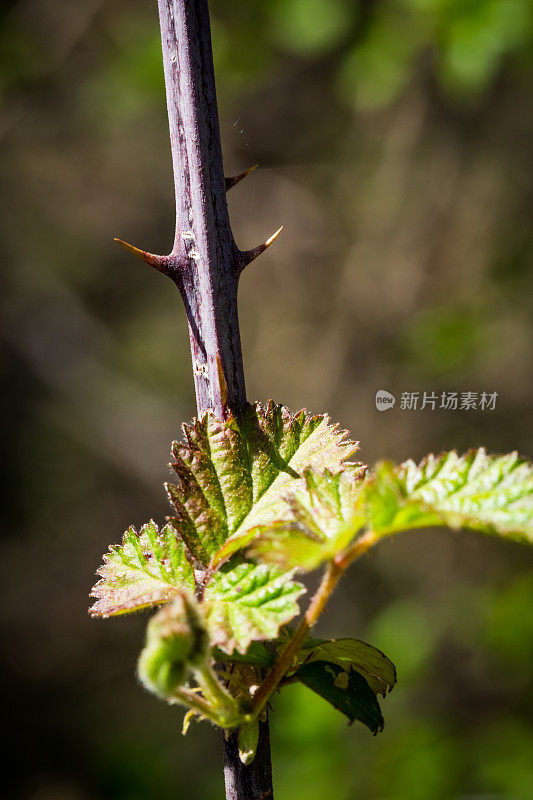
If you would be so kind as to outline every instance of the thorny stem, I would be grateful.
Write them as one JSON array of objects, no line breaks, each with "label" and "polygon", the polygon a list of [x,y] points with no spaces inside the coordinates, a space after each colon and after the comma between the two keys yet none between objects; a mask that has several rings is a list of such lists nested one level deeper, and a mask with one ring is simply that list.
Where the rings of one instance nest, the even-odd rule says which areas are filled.
[{"label": "thorny stem", "polygon": [[330,561],[327,566],[320,584],[308,607],[305,615],[288,643],[267,675],[254,697],[252,707],[252,714],[257,717],[265,707],[271,696],[293,664],[294,657],[307,638],[311,629],[317,621],[337,584],[349,565],[366,552],[377,540],[377,536],[372,530],[361,536],[353,545]]},{"label": "thorny stem", "polygon": [[225,416],[228,407],[239,408],[246,400],[237,308],[238,265],[239,255],[229,223],[218,118],[207,0],[159,0],[159,9],[166,90],[176,198],[176,226],[174,246],[166,270],[181,292],[188,318],[196,395],[199,414],[210,408],[220,417]]},{"label": "thorny stem", "polygon": [[171,253],[164,256],[153,254],[116,239],[124,247],[173,281],[181,293],[188,321],[197,405],[199,414],[211,409],[219,419],[227,417],[229,411],[238,412],[246,403],[243,363],[239,329],[237,299],[239,277],[244,268],[274,241],[281,229],[259,246],[248,251],[240,251],[235,243],[228,216],[226,191],[253,171],[253,167],[233,178],[224,178],[207,0],[158,0],[176,204],[176,225],[174,243]]},{"label": "thorny stem", "polygon": [[[226,190],[247,175],[249,170],[234,179],[224,179],[207,0],[158,0],[176,203],[176,226],[174,244],[169,256],[158,256],[124,245],[131,251],[155,268],[172,279],[181,293],[188,320],[198,414],[211,410],[221,419],[245,406],[246,396],[238,317],[237,297],[239,276],[246,265],[266,249],[276,236],[271,237],[262,245],[247,252],[239,251],[234,240],[227,211]],[[233,734],[224,739],[224,767],[227,800],[266,800],[273,797],[268,722],[261,722],[259,742],[256,758],[248,767],[240,762],[237,737]]]}]

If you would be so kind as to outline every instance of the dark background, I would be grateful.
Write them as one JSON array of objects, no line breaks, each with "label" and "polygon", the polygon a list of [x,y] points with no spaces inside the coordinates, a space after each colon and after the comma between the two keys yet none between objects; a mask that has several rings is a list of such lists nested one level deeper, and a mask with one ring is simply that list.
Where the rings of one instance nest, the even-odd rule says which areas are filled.
[{"label": "dark background", "polygon": [[[230,194],[230,212],[239,246],[252,247],[285,224],[280,240],[244,274],[239,295],[248,396],[327,412],[361,440],[362,459],[420,457],[430,450],[485,444],[490,450],[532,452],[532,330],[533,8],[529,0],[218,0],[212,4],[214,46],[226,175],[258,163],[261,168]],[[134,667],[146,616],[97,623],[86,616],[90,588],[103,551],[132,523],[163,519],[168,510],[160,484],[168,475],[169,442],[195,410],[184,311],[172,285],[112,243],[115,235],[154,252],[167,252],[173,237],[173,198],[156,5],[142,0],[19,0],[3,7],[1,32],[2,274],[5,530],[0,568],[4,653],[5,796],[25,800],[144,800],[148,798],[222,798],[220,735],[203,724],[180,737],[182,712],[153,700],[136,683]],[[375,740],[359,724],[350,727],[319,698],[294,686],[276,700],[272,720],[275,781],[279,800],[446,800],[453,798],[528,800],[533,792],[531,553],[524,547],[470,534],[420,531],[383,544],[349,574],[319,628],[324,635],[355,635],[382,647],[398,666],[399,686],[383,703],[387,727]],[[400,410],[403,391],[498,391],[495,411]],[[373,403],[378,388],[397,394],[396,408],[380,414]]]}]

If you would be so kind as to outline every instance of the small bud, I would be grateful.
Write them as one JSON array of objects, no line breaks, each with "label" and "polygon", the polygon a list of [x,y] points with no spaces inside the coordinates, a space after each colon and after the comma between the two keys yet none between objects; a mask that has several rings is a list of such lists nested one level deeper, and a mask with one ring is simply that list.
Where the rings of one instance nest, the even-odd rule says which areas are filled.
[{"label": "small bud", "polygon": [[254,759],[258,743],[259,735],[259,722],[256,720],[250,723],[245,723],[240,726],[238,732],[238,736],[239,758],[244,765],[250,764]]},{"label": "small bud", "polygon": [[169,697],[186,679],[190,669],[198,666],[206,661],[208,650],[208,637],[193,601],[184,593],[178,595],[173,602],[163,607],[148,624],[146,645],[139,658],[138,665],[138,675],[145,688],[164,698]]}]

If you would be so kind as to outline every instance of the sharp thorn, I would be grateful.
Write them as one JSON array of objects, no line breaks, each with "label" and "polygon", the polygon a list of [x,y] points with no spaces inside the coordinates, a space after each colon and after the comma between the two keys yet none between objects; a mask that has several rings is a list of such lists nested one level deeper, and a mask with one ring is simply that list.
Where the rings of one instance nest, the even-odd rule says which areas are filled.
[{"label": "sharp thorn", "polygon": [[279,229],[266,240],[264,244],[259,246],[260,252],[261,252],[265,249],[271,245],[281,232],[282,231],[284,226],[282,225]]},{"label": "sharp thorn", "polygon": [[222,401],[222,405],[226,408],[228,396],[228,388],[226,380],[224,373],[223,367],[219,354],[216,355],[217,370],[220,392],[220,396]]},{"label": "sharp thorn", "polygon": [[242,253],[243,268],[252,261],[256,258],[262,253],[272,244],[282,231],[284,226],[281,226],[276,232],[269,237],[266,241],[255,248],[248,251]]},{"label": "sharp thorn", "polygon": [[259,166],[256,164],[243,172],[235,176],[225,178],[226,192],[238,183],[245,178]]},{"label": "sharp thorn", "polygon": [[160,271],[165,271],[166,262],[168,261],[168,257],[156,255],[142,250],[116,237],[114,241],[118,243],[127,250],[148,264]]}]

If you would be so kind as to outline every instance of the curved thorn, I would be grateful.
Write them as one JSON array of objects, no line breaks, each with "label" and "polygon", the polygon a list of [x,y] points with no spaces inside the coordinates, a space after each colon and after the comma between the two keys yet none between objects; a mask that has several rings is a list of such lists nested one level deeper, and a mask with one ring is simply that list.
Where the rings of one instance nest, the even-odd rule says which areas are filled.
[{"label": "curved thorn", "polygon": [[226,192],[238,183],[245,178],[260,165],[256,164],[243,172],[235,176],[225,178]]},{"label": "curved thorn", "polygon": [[284,226],[281,226],[276,232],[269,237],[266,241],[255,248],[242,253],[242,269],[267,249],[275,240],[282,231]]},{"label": "curved thorn", "polygon": [[146,263],[163,272],[169,257],[152,254],[142,250],[118,238],[114,238],[114,241],[118,243],[123,247]]}]

